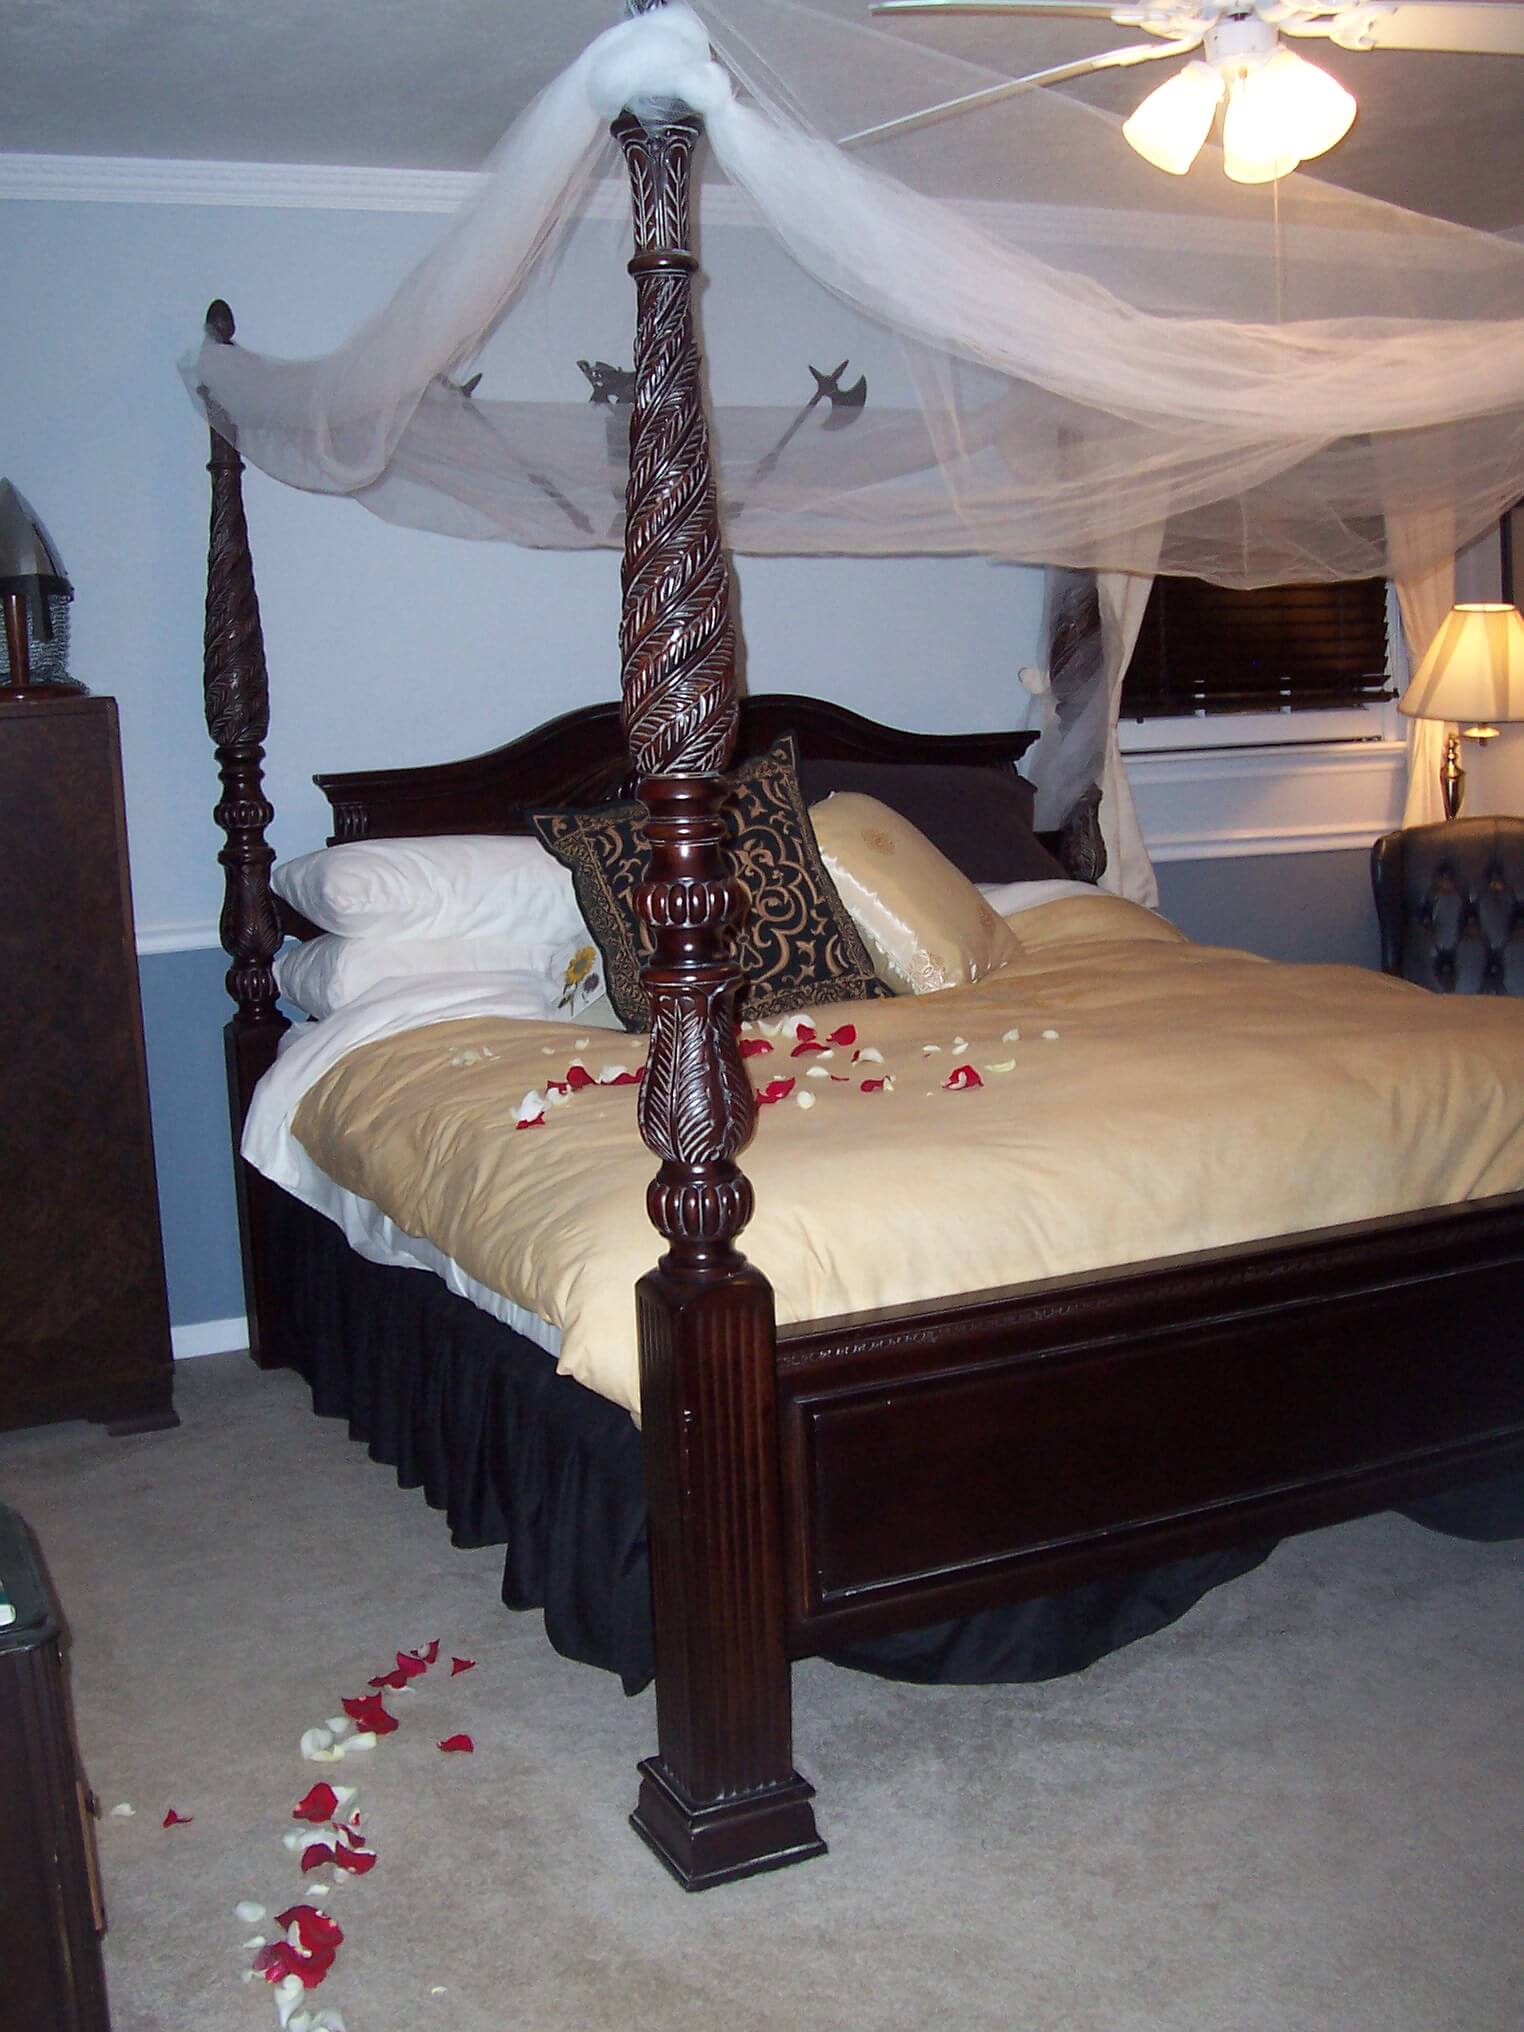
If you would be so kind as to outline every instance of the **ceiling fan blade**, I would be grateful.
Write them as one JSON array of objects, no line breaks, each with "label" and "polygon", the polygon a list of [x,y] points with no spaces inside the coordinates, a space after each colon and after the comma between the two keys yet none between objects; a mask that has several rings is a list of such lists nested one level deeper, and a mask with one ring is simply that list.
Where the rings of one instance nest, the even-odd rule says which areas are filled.
[{"label": "ceiling fan blade", "polygon": [[991,15],[1025,13],[1109,19],[1122,0],[875,0],[868,11],[875,14],[954,13]]},{"label": "ceiling fan blade", "polygon": [[1199,46],[1199,36],[1167,42],[1128,46],[1056,66],[994,85],[840,137],[837,145],[845,147],[908,132],[953,114],[995,104],[1029,90],[1100,70],[1182,55]]},{"label": "ceiling fan blade", "polygon": [[1292,18],[1277,21],[1281,34],[1296,37],[1321,35],[1330,37],[1337,46],[1358,50],[1366,49],[1524,55],[1524,5],[1515,0],[1398,0],[1387,12],[1351,9],[1347,25],[1341,24],[1339,7],[1332,7],[1312,25]]}]

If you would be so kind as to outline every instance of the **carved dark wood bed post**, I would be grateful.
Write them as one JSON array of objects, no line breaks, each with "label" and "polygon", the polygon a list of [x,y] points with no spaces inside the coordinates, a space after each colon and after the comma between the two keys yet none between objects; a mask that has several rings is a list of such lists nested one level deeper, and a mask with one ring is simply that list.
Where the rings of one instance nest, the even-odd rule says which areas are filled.
[{"label": "carved dark wood bed post", "polygon": [[[250,1352],[260,1366],[272,1366],[266,1335],[272,1317],[267,1256],[269,1185],[237,1155],[237,1143],[254,1085],[273,1061],[279,1037],[289,1025],[278,1009],[272,962],[282,937],[269,878],[275,855],[264,835],[275,814],[264,792],[262,765],[269,720],[268,676],[241,487],[242,464],[231,427],[209,401],[211,505],[204,644],[204,701],[207,726],[215,745],[223,794],[213,814],[227,841],[217,856],[226,874],[220,941],[232,960],[225,982],[237,1008],[223,1031],[232,1117]],[[218,299],[207,310],[207,330],[219,343],[232,343],[235,321],[228,305]]]},{"label": "carved dark wood bed post", "polygon": [[743,979],[730,948],[745,897],[729,874],[721,806],[737,715],[728,567],[721,542],[690,304],[695,259],[688,249],[689,164],[702,124],[678,106],[647,125],[627,112],[613,126],[628,161],[634,203],[637,328],[621,630],[625,730],[649,817],[650,872],[637,906],[653,932],[654,958],[645,971],[653,1033],[640,1103],[641,1134],[662,1162],[648,1193],[648,1212],[669,1248],[637,1290],[657,1678],[658,1755],[645,1761],[633,1825],[686,1887],[694,1890],[821,1853],[807,1783],[793,1770],[776,1419],[775,1330],[771,1285],[734,1247],[752,1209],[751,1188],[734,1161],[754,1130],[755,1102],[739,1053],[733,1002]]}]

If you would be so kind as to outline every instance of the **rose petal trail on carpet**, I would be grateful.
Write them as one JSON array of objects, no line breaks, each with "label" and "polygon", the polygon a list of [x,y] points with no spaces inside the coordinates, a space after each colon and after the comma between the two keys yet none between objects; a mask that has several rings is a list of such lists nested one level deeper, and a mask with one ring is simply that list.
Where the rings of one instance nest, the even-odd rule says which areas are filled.
[{"label": "rose petal trail on carpet", "polygon": [[[224,1355],[179,1366],[180,1430],[118,1439],[77,1423],[0,1436],[0,1495],[34,1530],[70,1629],[71,1693],[87,1776],[103,1807],[98,1832],[109,1918],[106,1963],[115,2032],[269,2032],[279,2024],[273,1987],[241,1978],[274,1921],[239,1919],[237,1906],[314,1904],[344,1935],[325,1980],[296,2009],[339,2012],[348,2032],[772,2032],[772,2028],[914,2032],[941,2026],[1042,2032],[1522,2032],[1524,2017],[1524,1546],[1449,1540],[1389,1514],[1286,1543],[1258,1571],[1209,1595],[1175,1626],[1069,1679],[1029,1687],[929,1688],[891,1684],[811,1661],[796,1672],[797,1762],[819,1784],[826,1859],[693,1898],[680,1893],[625,1825],[637,1758],[654,1747],[652,1700],[553,1653],[538,1619],[500,1606],[500,1553],[453,1550],[442,1519],[311,1407],[301,1382]],[[309,1871],[284,1843],[295,1806],[318,1780],[352,1786],[372,1869]],[[436,1637],[440,1658],[406,1688],[381,1690],[397,1730],[335,1764],[304,1761],[300,1737]]]}]

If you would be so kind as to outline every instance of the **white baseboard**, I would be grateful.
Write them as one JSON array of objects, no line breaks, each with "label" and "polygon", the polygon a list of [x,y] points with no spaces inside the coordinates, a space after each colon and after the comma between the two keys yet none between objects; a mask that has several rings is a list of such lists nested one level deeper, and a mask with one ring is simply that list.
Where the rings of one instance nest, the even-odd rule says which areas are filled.
[{"label": "white baseboard", "polygon": [[248,1347],[247,1320],[243,1315],[171,1327],[172,1355],[176,1361],[217,1353],[246,1351]]}]

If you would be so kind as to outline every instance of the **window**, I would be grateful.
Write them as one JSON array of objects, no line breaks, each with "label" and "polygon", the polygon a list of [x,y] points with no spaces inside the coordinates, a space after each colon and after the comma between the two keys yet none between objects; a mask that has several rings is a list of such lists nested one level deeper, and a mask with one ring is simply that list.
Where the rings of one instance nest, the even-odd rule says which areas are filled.
[{"label": "window", "polygon": [[[1237,590],[1189,579],[1161,577],[1155,581],[1121,697],[1122,722],[1209,715],[1319,712],[1368,706],[1393,697],[1389,673],[1387,584],[1381,579]],[[1310,725],[1304,738],[1320,737]]]}]

